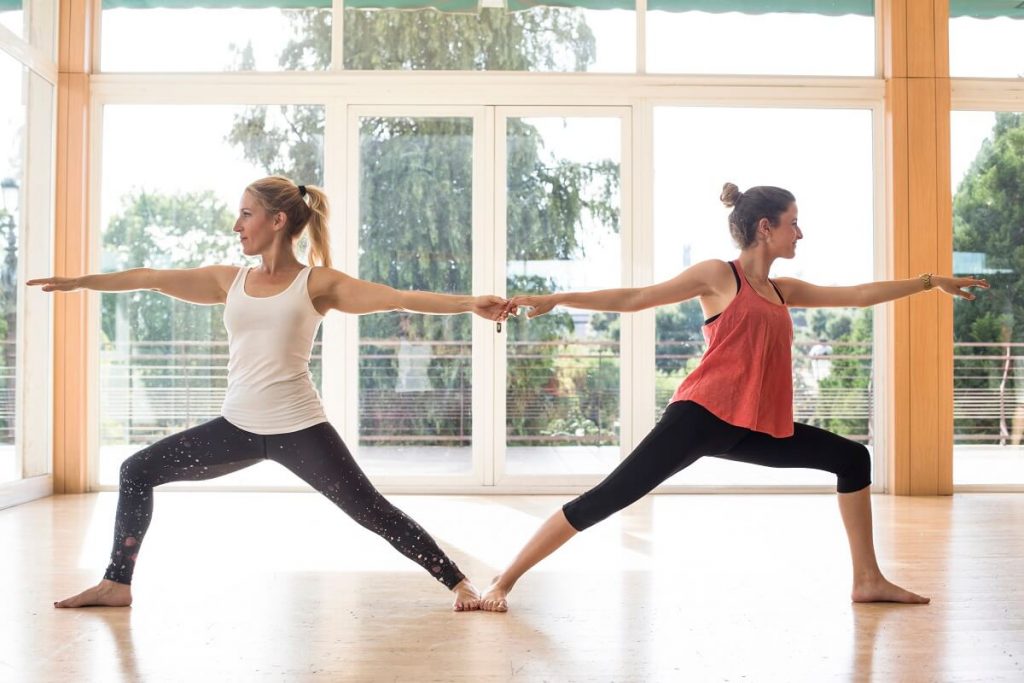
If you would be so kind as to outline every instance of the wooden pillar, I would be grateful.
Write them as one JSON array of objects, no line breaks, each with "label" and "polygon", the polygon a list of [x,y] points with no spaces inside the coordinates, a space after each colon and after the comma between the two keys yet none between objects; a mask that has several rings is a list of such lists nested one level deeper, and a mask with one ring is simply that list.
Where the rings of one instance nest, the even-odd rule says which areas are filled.
[{"label": "wooden pillar", "polygon": [[[87,0],[60,0],[56,143],[57,147],[55,187],[56,191],[54,275],[73,276],[89,272],[88,230],[89,104],[91,61],[91,3]],[[88,434],[92,424],[89,394],[90,367],[87,342],[89,326],[88,301],[85,292],[54,295],[54,407],[53,472],[55,493],[76,493],[85,491],[87,486]]]},{"label": "wooden pillar", "polygon": [[[952,216],[950,180],[950,84],[948,70],[948,0],[884,0],[882,10],[884,69],[886,84],[886,126],[887,202],[893,278],[912,277],[924,272],[950,274],[952,267]],[[894,430],[888,435],[891,458],[889,486],[896,495],[931,495],[952,493],[953,384],[952,380],[953,330],[952,299],[941,294],[925,293],[895,303],[892,312],[893,345],[889,358],[893,370],[890,391]]]}]

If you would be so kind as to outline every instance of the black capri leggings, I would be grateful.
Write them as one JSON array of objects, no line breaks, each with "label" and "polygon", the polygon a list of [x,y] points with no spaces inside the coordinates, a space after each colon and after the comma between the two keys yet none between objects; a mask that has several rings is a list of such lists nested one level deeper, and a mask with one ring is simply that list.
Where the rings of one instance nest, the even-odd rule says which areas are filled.
[{"label": "black capri leggings", "polygon": [[726,423],[698,404],[690,401],[679,401],[669,405],[658,424],[627,458],[598,485],[565,505],[563,511],[572,527],[581,531],[635,502],[671,476],[692,464],[704,455],[778,468],[810,468],[832,472],[838,476],[837,490],[841,493],[858,491],[871,484],[870,456],[865,446],[824,430],[799,423],[795,423],[792,437],[779,438]]},{"label": "black capri leggings", "polygon": [[140,545],[151,521],[153,506],[153,487],[170,482],[206,480],[237,471],[266,459],[282,464],[324,495],[362,526],[383,537],[404,555],[420,565],[448,588],[453,588],[465,577],[425,530],[381,495],[362,472],[336,430],[326,422],[295,432],[277,435],[259,435],[242,430],[221,417],[198,426],[167,437],[126,459],[120,468],[120,486],[112,554],[104,578],[130,585]]}]

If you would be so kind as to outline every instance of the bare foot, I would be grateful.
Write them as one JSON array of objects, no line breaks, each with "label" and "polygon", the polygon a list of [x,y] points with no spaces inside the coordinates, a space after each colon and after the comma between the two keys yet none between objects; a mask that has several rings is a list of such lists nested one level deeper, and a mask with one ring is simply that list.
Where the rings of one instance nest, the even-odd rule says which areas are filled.
[{"label": "bare foot", "polygon": [[130,585],[104,579],[97,585],[67,599],[54,603],[54,608],[74,608],[92,606],[102,606],[123,607],[130,606],[132,599]]},{"label": "bare foot", "polygon": [[453,606],[453,611],[459,612],[466,611],[474,611],[480,609],[480,594],[473,584],[468,579],[464,579],[452,589],[455,596]]},{"label": "bare foot", "polygon": [[872,602],[890,602],[914,604],[928,604],[930,599],[904,589],[890,582],[880,575],[873,578],[856,582],[851,595],[852,601],[861,603]]},{"label": "bare foot", "polygon": [[504,586],[500,581],[501,577],[499,576],[493,579],[491,585],[484,593],[480,602],[480,608],[486,611],[497,612],[506,612],[508,608],[507,596],[510,589]]}]

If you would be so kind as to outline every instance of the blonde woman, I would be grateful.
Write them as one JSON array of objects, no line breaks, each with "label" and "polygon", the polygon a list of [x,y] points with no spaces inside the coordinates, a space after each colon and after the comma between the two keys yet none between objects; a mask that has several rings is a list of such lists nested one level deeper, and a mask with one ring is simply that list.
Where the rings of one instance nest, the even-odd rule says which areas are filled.
[{"label": "blonde woman", "polygon": [[[507,301],[495,296],[477,297],[401,290],[351,277],[331,268],[328,227],[329,207],[325,194],[318,187],[297,185],[287,178],[274,176],[255,181],[244,190],[235,227],[244,254],[261,259],[258,267],[212,266],[182,270],[137,269],[71,278],[53,277],[28,281],[46,291],[96,290],[105,293],[147,289],[197,304],[224,304],[224,320],[229,340],[228,381],[221,417],[167,437],[129,457],[122,463],[112,553],[102,582],[76,595],[53,604],[57,607],[126,606],[132,602],[131,581],[141,546],[152,516],[154,487],[170,482],[212,479],[269,459],[282,464],[328,498],[361,525],[378,534],[454,592],[454,611],[475,610],[479,605],[478,591],[424,529],[383,497],[361,471],[338,433],[328,422],[308,368],[314,338],[325,314],[332,309],[353,314],[398,310],[432,314],[474,313],[489,320],[503,320]],[[310,267],[297,260],[295,244],[308,231]]]}]

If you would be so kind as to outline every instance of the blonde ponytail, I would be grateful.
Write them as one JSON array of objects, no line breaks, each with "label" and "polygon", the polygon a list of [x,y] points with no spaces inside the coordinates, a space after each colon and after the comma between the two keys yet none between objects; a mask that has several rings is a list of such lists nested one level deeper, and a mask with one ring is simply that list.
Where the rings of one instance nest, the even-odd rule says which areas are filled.
[{"label": "blonde ponytail", "polygon": [[332,267],[329,228],[329,204],[325,193],[319,188],[315,186],[306,186],[306,196],[310,213],[307,225],[309,243],[307,258],[309,265],[321,265],[329,268]]}]

